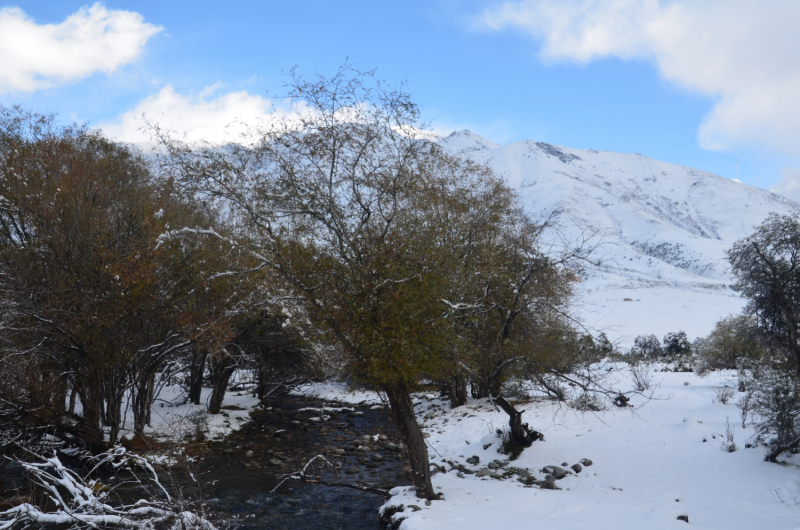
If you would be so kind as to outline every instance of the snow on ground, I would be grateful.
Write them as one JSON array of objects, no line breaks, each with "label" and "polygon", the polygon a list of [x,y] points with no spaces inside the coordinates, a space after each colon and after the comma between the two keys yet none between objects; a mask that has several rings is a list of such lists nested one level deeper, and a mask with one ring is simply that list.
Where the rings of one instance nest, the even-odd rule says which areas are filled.
[{"label": "snow on ground", "polygon": [[259,404],[259,400],[249,392],[227,392],[223,401],[222,409],[220,414],[207,414],[207,403],[211,393],[211,388],[203,388],[201,393],[200,406],[185,402],[183,388],[177,385],[172,385],[164,388],[159,398],[152,409],[152,425],[146,429],[147,434],[154,435],[173,440],[182,439],[184,435],[194,433],[197,422],[208,426],[204,430],[207,437],[211,439],[221,439],[250,421],[249,412]]},{"label": "snow on ground", "polygon": [[596,287],[579,293],[575,302],[576,312],[583,323],[591,329],[603,331],[614,340],[617,346],[626,349],[631,347],[636,336],[654,334],[661,340],[668,332],[685,331],[691,339],[707,335],[722,317],[740,313],[747,301],[731,290],[716,291],[666,286],[638,287]]},{"label": "snow on ground", "polygon": [[[690,373],[655,372],[653,381],[659,385],[654,399],[636,398],[636,409],[583,414],[546,400],[519,405],[527,422],[546,436],[507,465],[528,470],[539,480],[544,479],[543,466],[576,463],[587,457],[594,464],[557,482],[560,492],[525,486],[514,477],[503,480],[466,474],[461,479],[454,470],[433,475],[434,488],[444,494],[445,501],[434,501],[429,507],[406,487],[395,488],[387,506],[405,505],[401,530],[517,528],[588,529],[681,529],[685,523],[676,518],[687,514],[692,528],[723,529],[800,529],[800,466],[765,463],[763,447],[745,448],[753,433],[752,427],[742,428],[737,394],[727,405],[718,402],[714,391],[722,385],[737,386],[733,372],[717,374],[705,379]],[[417,399],[419,417],[429,437],[432,464],[449,460],[479,471],[491,460],[508,458],[497,452],[499,437],[495,431],[507,425],[507,416],[483,400],[471,400],[469,404],[451,411],[444,401],[430,397]],[[731,424],[738,450],[730,454],[724,448],[727,419]],[[347,396],[332,385],[327,388],[328,396]],[[478,466],[466,465],[466,459],[474,455],[481,459]]]},{"label": "snow on ground", "polygon": [[312,396],[325,400],[349,404],[368,405],[383,405],[383,401],[376,392],[348,388],[345,384],[334,381],[328,381],[320,383],[311,383],[298,388],[293,392],[301,395]]},{"label": "snow on ground", "polygon": [[[144,432],[160,441],[181,440],[188,434],[193,434],[199,429],[203,430],[205,436],[210,439],[221,439],[250,421],[249,412],[259,405],[259,399],[246,391],[228,391],[225,396],[220,414],[207,414],[207,404],[211,394],[211,388],[203,388],[199,406],[187,402],[184,388],[176,383],[164,387],[153,405],[151,416],[151,424]],[[128,399],[124,399],[122,404],[123,420],[121,435],[129,438],[133,436],[133,414],[128,405]],[[76,410],[80,413],[80,403]]]}]

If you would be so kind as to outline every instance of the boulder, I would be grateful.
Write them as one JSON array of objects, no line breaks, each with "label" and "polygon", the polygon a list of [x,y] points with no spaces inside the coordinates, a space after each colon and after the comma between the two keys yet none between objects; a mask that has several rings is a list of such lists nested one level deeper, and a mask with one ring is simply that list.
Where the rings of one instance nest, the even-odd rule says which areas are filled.
[{"label": "boulder", "polygon": [[561,479],[565,477],[567,472],[562,468],[558,466],[551,465],[549,466],[545,466],[542,470],[543,472],[551,475],[557,479]]},{"label": "boulder", "polygon": [[495,471],[493,471],[489,469],[484,468],[484,469],[479,470],[476,474],[477,477],[481,477],[488,476],[494,478],[498,478],[501,476]]},{"label": "boulder", "polygon": [[273,466],[280,466],[282,463],[283,462],[279,459],[275,458],[271,459],[270,458],[269,464]]},{"label": "boulder", "polygon": [[496,463],[494,462],[489,462],[487,465],[488,469],[492,470],[496,470],[498,467]]},{"label": "boulder", "polygon": [[579,464],[577,463],[572,466],[571,465],[571,469],[576,473],[580,473],[582,470],[582,466]]},{"label": "boulder", "polygon": [[476,465],[480,463],[480,458],[476,455],[474,455],[466,459],[467,464]]},{"label": "boulder", "polygon": [[580,460],[580,463],[584,466],[588,467],[592,465],[594,465],[593,464],[592,460],[585,458],[584,458]]},{"label": "boulder", "polygon": [[524,469],[518,469],[517,471],[517,475],[524,479],[527,479],[532,477],[533,476],[528,470]]},{"label": "boulder", "polygon": [[538,483],[541,489],[557,490],[559,489],[557,485],[556,485],[554,481],[546,480]]}]

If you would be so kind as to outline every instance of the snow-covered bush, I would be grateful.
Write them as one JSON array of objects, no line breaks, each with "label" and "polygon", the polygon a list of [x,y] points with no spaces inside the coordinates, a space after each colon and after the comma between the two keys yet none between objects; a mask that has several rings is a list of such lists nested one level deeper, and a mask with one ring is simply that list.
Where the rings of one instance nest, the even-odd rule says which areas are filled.
[{"label": "snow-covered bush", "polygon": [[642,335],[635,337],[634,344],[630,351],[630,355],[635,358],[656,359],[664,355],[664,351],[659,340],[656,336],[651,334],[652,335]]},{"label": "snow-covered bush", "polygon": [[752,392],[752,403],[748,403],[754,414],[757,439],[768,446],[767,460],[775,461],[778,456],[784,452],[789,451],[795,452],[800,446],[800,424],[798,416],[800,416],[800,382],[793,374],[770,368],[755,370],[749,386]]},{"label": "snow-covered bush", "polygon": [[663,338],[663,351],[665,355],[672,356],[680,356],[690,354],[692,349],[692,345],[688,340],[686,333],[682,330],[677,332],[670,332]]}]

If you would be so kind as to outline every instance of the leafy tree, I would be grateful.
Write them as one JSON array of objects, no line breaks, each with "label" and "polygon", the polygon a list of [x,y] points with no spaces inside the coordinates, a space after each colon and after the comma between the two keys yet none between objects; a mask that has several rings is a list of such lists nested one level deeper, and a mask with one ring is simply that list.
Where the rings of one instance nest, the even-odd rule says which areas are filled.
[{"label": "leafy tree", "polygon": [[[241,145],[193,150],[162,135],[180,179],[205,200],[226,205],[234,238],[224,237],[212,229],[185,228],[172,234],[213,234],[250,252],[264,270],[283,280],[279,305],[289,299],[297,305],[295,320],[308,323],[308,339],[338,350],[344,370],[351,376],[384,392],[406,447],[418,496],[433,498],[426,445],[416,421],[410,396],[428,379],[448,379],[472,352],[485,348],[467,329],[480,324],[478,317],[463,325],[452,318],[453,312],[480,307],[496,315],[509,308],[517,314],[534,311],[535,297],[527,298],[529,292],[546,298],[548,275],[560,275],[541,254],[524,247],[512,224],[523,219],[515,209],[515,196],[502,181],[485,169],[447,155],[437,145],[417,139],[418,110],[404,91],[387,88],[372,75],[344,68],[331,78],[318,77],[310,81],[294,76],[289,94],[305,111],[288,119],[268,123]],[[493,317],[494,334],[517,323]],[[516,301],[509,278],[527,286]],[[502,336],[502,351],[514,349]],[[494,270],[510,262],[508,271]]]},{"label": "leafy tree", "polygon": [[755,317],[758,328],[774,353],[780,352],[796,376],[800,375],[800,224],[794,217],[772,214],[752,235],[735,243],[728,254],[737,282],[734,287],[749,301],[744,313]]},{"label": "leafy tree", "polygon": [[[141,434],[150,417],[150,409],[157,392],[156,375],[194,342],[215,350],[224,346],[230,336],[226,317],[237,297],[231,290],[236,279],[230,278],[204,286],[205,279],[226,260],[236,260],[236,255],[226,254],[217,239],[157,242],[169,224],[209,223],[209,215],[179,193],[169,180],[154,179],[144,158],[84,127],[56,127],[53,118],[28,113],[19,109],[0,109],[0,284],[4,302],[14,309],[2,356],[8,364],[24,359],[25,382],[48,381],[49,396],[42,396],[43,389],[30,386],[27,402],[46,400],[50,417],[40,419],[89,442],[96,451],[103,449],[103,426],[109,427],[111,442],[117,439],[122,418],[121,406],[126,394],[131,398],[136,432]],[[80,417],[73,415],[77,399],[80,403]]]},{"label": "leafy tree", "polygon": [[748,301],[744,311],[744,322],[731,321],[727,337],[733,336],[730,355],[738,353],[757,360],[748,364],[744,374],[751,373],[750,391],[759,437],[769,444],[768,460],[775,461],[781,453],[800,447],[800,437],[795,426],[800,416],[798,385],[800,378],[800,344],[798,335],[800,318],[800,223],[792,216],[772,214],[756,230],[754,234],[735,243],[727,254],[738,281],[734,286]]}]

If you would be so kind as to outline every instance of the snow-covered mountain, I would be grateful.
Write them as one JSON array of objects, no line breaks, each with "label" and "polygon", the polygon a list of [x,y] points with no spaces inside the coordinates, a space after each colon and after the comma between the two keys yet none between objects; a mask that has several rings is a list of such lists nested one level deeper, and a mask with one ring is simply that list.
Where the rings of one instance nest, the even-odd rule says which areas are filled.
[{"label": "snow-covered mountain", "polygon": [[604,331],[622,345],[629,345],[637,334],[653,333],[661,336],[670,331],[684,330],[691,338],[707,334],[718,319],[741,310],[745,302],[729,288],[733,280],[725,253],[735,241],[750,234],[771,212],[788,213],[800,211],[800,205],[774,193],[699,170],[653,160],[641,155],[568,148],[527,140],[499,146],[466,130],[442,138],[439,143],[449,151],[487,165],[520,191],[524,207],[534,217],[559,209],[559,225],[566,237],[574,242],[588,235],[603,239],[596,252],[603,264],[593,269],[581,288],[577,304],[585,324]]}]

